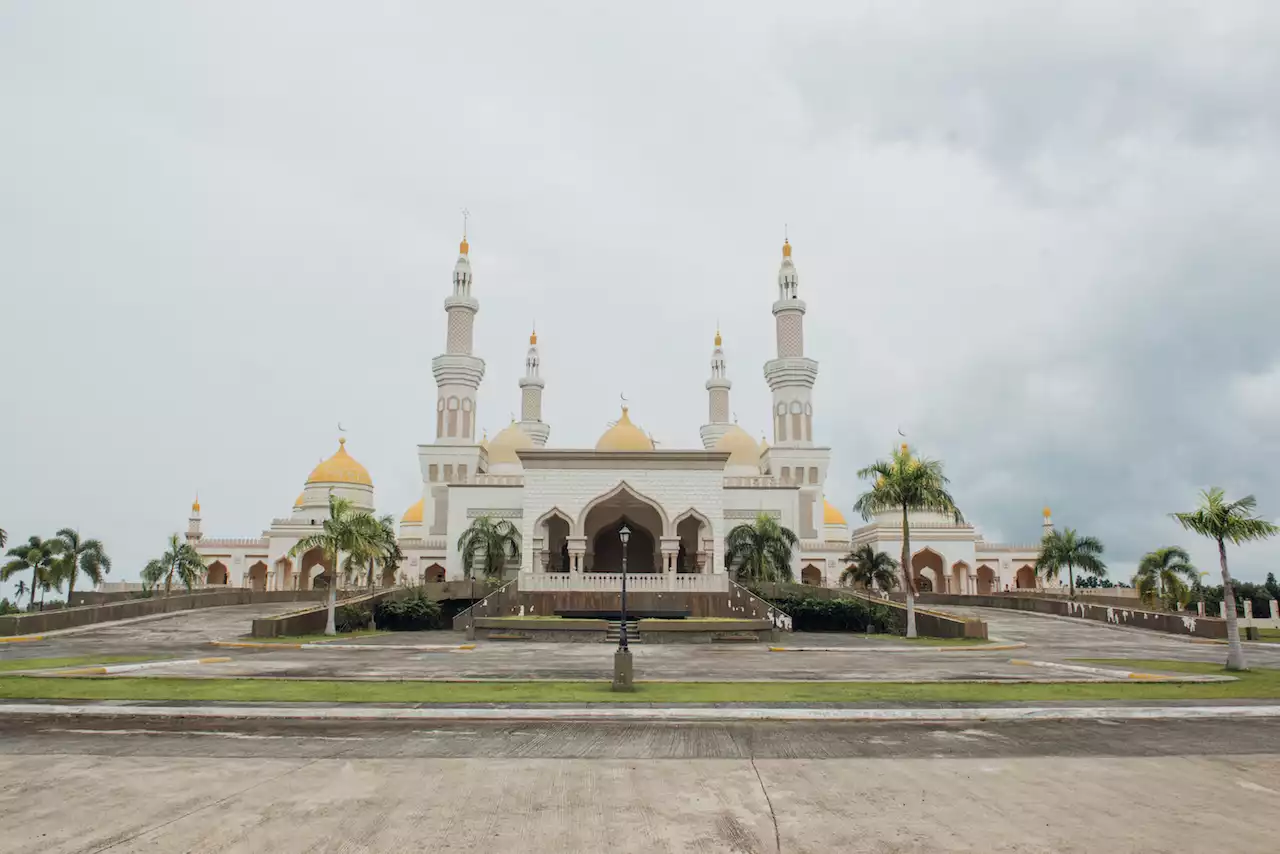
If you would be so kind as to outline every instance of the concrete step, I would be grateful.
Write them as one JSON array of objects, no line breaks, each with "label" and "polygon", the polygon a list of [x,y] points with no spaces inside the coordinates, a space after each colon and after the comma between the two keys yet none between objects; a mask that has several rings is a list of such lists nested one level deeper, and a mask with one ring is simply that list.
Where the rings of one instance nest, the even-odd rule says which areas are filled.
[{"label": "concrete step", "polygon": [[[606,632],[606,639],[612,642],[616,642],[620,639],[621,621],[609,620]],[[627,628],[628,644],[642,643],[636,620],[627,620]]]}]

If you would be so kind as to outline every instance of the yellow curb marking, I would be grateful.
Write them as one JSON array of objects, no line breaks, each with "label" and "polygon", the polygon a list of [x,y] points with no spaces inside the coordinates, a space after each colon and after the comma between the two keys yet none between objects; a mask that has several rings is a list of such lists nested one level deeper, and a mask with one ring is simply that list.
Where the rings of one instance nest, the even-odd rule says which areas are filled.
[{"label": "yellow curb marking", "polygon": [[44,636],[38,635],[32,636],[18,636],[0,637],[0,643],[19,643],[41,641],[45,639]]},{"label": "yellow curb marking", "polygon": [[202,664],[225,663],[231,661],[231,657],[205,657],[197,660],[197,663]]},{"label": "yellow curb marking", "polygon": [[476,644],[472,643],[473,644],[465,644],[458,647],[459,650],[473,650],[476,648]]}]

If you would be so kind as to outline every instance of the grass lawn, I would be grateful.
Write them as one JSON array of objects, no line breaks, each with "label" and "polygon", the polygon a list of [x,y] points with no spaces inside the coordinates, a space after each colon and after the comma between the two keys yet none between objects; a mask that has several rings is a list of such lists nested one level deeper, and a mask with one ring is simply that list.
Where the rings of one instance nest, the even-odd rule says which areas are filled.
[{"label": "grass lawn", "polygon": [[1261,642],[1276,643],[1280,643],[1280,629],[1266,628],[1260,628],[1259,633]]},{"label": "grass lawn", "polygon": [[[1248,698],[1280,698],[1280,670],[1255,670],[1241,675],[1238,682],[1195,684],[1148,683],[992,684],[856,682],[685,683],[637,682],[634,694],[613,693],[607,680],[592,682],[537,681],[476,683],[147,678],[0,677],[0,699],[126,699],[159,701],[324,702],[491,703],[514,702],[705,702],[970,702],[1081,700],[1194,700]],[[1223,673],[1218,665],[1120,659],[1097,661],[1111,666],[1193,673]]]},{"label": "grass lawn", "polygon": [[[893,642],[933,647],[940,646],[964,646],[988,644],[993,642],[991,640],[979,638],[938,638],[921,636],[913,638],[891,634],[873,634],[865,636],[871,639]],[[853,633],[860,637],[865,635]]]},{"label": "grass lawn", "polygon": [[15,659],[0,661],[0,672],[45,669],[77,666],[117,664],[159,660],[172,657],[163,655],[104,655],[102,656],[86,656],[51,658],[37,658]]},{"label": "grass lawn", "polygon": [[256,638],[245,636],[239,639],[244,642],[263,643],[278,643],[285,644],[339,642],[358,638],[389,634],[390,632],[382,630],[364,629],[351,632],[341,633],[335,636],[326,635],[322,633],[291,636],[281,636],[266,638]]}]

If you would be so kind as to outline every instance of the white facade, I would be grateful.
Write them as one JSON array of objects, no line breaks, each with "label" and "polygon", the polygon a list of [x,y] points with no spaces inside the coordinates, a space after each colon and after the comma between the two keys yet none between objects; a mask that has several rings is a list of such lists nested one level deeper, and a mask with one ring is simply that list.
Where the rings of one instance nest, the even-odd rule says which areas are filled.
[{"label": "white facade", "polygon": [[[474,322],[479,310],[467,241],[464,236],[445,303],[445,351],[431,361],[437,388],[434,439],[417,447],[423,495],[402,515],[398,537],[406,561],[380,584],[462,579],[458,537],[479,517],[509,521],[520,534],[522,583],[531,589],[607,589],[622,566],[618,530],[624,524],[631,532],[627,572],[638,574],[637,590],[727,590],[723,543],[730,528],[766,513],[800,538],[792,569],[797,579],[810,584],[838,585],[851,545],[871,544],[897,558],[901,543],[901,521],[885,515],[851,533],[842,513],[826,500],[825,485],[832,450],[813,441],[814,395],[819,363],[804,355],[804,304],[789,242],[784,244],[775,305],[776,353],[763,367],[772,396],[773,445],[753,439],[731,420],[729,379],[722,337],[717,329],[709,374],[707,420],[700,429],[702,449],[658,451],[624,406],[620,418],[604,432],[594,449],[547,449],[551,427],[542,419],[542,396],[546,388],[535,333],[531,335],[519,388],[521,417],[490,440],[475,441],[477,392],[484,375],[484,361],[472,352]],[[199,502],[194,505],[187,536],[211,566],[209,585],[228,584],[268,589],[307,588],[326,570],[322,554],[289,555],[295,544],[324,521],[330,493],[348,498],[362,509],[374,510],[374,487],[368,472],[341,446],[312,472],[291,512],[254,539],[207,539],[202,535]],[[1017,586],[1021,567],[1036,560],[1037,547],[986,544],[972,527],[922,515],[911,519],[912,563],[924,586],[941,591],[972,593]]]}]

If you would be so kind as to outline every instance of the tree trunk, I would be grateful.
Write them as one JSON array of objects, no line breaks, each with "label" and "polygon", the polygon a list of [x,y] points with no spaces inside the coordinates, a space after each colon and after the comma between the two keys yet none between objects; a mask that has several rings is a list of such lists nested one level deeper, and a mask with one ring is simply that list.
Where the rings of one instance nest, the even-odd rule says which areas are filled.
[{"label": "tree trunk", "polygon": [[30,593],[28,611],[32,613],[35,609],[35,595],[38,578],[38,567],[33,567],[32,570],[33,574],[33,578]]},{"label": "tree trunk", "polygon": [[914,577],[910,563],[910,550],[908,508],[904,504],[903,509],[903,530],[902,563],[905,580],[907,625],[906,630],[906,637],[911,638],[917,637],[915,614],[915,595],[916,591]]},{"label": "tree trunk", "polygon": [[330,636],[336,635],[336,599],[337,577],[337,568],[340,564],[340,550],[337,550],[334,555],[333,568],[329,581],[329,589],[326,627],[324,633]]},{"label": "tree trunk", "polygon": [[1074,600],[1074,581],[1073,564],[1068,561],[1069,587],[1069,599]]},{"label": "tree trunk", "polygon": [[68,588],[66,600],[67,607],[72,607],[72,597],[74,593],[76,577],[79,571],[78,566],[74,561],[71,566],[71,570],[68,581]]},{"label": "tree trunk", "polygon": [[1223,583],[1223,588],[1227,627],[1228,643],[1228,656],[1225,669],[1235,671],[1243,671],[1248,669],[1244,656],[1242,645],[1240,639],[1234,591],[1229,574],[1224,541],[1219,537],[1218,546]]},{"label": "tree trunk", "polygon": [[368,576],[368,590],[371,594],[374,589],[374,566],[375,562],[372,556],[369,561]]}]

